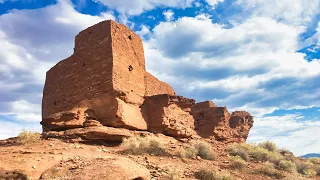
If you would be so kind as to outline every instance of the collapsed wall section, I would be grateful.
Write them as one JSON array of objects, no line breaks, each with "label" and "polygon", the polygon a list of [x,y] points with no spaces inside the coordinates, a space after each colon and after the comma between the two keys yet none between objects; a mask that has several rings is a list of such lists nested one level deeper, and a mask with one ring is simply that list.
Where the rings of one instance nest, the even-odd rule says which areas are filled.
[{"label": "collapsed wall section", "polygon": [[145,74],[145,96],[151,96],[160,94],[164,94],[175,95],[174,89],[169,85],[166,83],[159,80],[155,77],[149,73],[147,71]]}]

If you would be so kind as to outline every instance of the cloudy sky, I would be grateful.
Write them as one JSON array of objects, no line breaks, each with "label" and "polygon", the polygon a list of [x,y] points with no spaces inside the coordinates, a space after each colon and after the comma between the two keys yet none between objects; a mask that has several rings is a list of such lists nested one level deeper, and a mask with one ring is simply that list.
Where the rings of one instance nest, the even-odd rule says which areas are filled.
[{"label": "cloudy sky", "polygon": [[45,79],[45,72],[55,64],[73,53],[74,37],[78,32],[94,24],[107,19],[113,19],[127,25],[143,38],[148,71],[160,79],[172,85],[178,94],[198,100],[212,100],[216,105],[227,106],[229,110],[246,110],[254,115],[256,121],[247,142],[258,142],[272,139],[279,147],[284,147],[299,155],[310,153],[320,153],[320,0],[151,0],[0,0],[0,139],[17,135],[21,129],[40,131],[42,90]]}]

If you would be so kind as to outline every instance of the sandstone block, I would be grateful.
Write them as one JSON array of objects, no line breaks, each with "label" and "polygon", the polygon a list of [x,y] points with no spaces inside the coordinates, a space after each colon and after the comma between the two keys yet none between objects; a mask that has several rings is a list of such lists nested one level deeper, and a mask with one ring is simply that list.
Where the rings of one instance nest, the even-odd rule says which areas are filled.
[{"label": "sandstone block", "polygon": [[182,138],[180,137],[189,137],[195,134],[194,129],[194,122],[193,118],[189,113],[184,111],[181,107],[188,107],[192,105],[187,103],[195,101],[184,98],[176,96],[164,95],[154,95],[156,96],[146,97],[144,106],[148,121],[148,130],[152,132],[158,133],[162,133],[170,136]]}]

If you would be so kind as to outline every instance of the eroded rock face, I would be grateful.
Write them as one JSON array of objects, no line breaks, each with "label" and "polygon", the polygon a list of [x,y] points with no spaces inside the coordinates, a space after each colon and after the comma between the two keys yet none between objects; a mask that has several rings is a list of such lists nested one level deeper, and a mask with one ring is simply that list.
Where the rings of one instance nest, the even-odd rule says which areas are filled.
[{"label": "eroded rock face", "polygon": [[48,138],[58,138],[73,139],[80,138],[86,140],[103,140],[117,142],[121,142],[124,138],[128,138],[133,136],[132,132],[126,129],[119,128],[115,128],[103,126],[98,126],[100,127],[89,127],[81,128],[71,129],[64,131],[51,131],[45,132],[43,133],[43,137]]},{"label": "eroded rock face", "polygon": [[216,107],[213,102],[209,101],[205,101],[207,102],[202,102],[198,103],[192,107],[191,113],[195,120],[195,129],[200,136],[206,138],[214,137],[217,141],[240,142],[245,142],[248,136],[250,128],[253,126],[253,116],[246,112],[242,111],[236,111],[230,115],[226,107]]},{"label": "eroded rock face", "polygon": [[192,116],[188,112],[191,107],[194,103],[194,100],[181,97],[182,96],[158,95],[154,95],[156,96],[146,97],[144,106],[146,114],[147,114],[148,130],[152,132],[158,133],[162,133],[168,135],[176,137],[189,137],[195,134],[194,127],[194,120]]}]

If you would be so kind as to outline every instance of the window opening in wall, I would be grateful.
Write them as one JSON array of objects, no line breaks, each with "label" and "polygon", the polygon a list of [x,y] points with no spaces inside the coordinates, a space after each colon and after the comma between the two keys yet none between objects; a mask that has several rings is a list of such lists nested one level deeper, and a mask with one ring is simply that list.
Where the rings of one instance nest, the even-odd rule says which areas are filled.
[{"label": "window opening in wall", "polygon": [[133,70],[133,67],[130,65],[129,64],[128,70],[131,71]]},{"label": "window opening in wall", "polygon": [[90,35],[92,32],[89,32]]},{"label": "window opening in wall", "polygon": [[130,35],[127,37],[131,40],[132,40],[132,36]]},{"label": "window opening in wall", "polygon": [[57,105],[57,102],[55,100],[54,105]]},{"label": "window opening in wall", "polygon": [[85,66],[85,63],[83,63],[82,66]]}]

